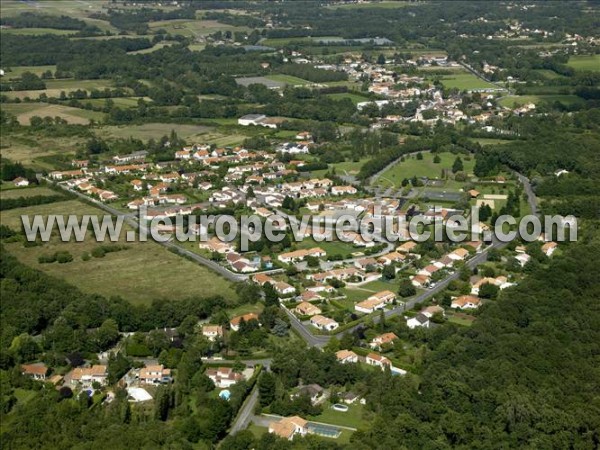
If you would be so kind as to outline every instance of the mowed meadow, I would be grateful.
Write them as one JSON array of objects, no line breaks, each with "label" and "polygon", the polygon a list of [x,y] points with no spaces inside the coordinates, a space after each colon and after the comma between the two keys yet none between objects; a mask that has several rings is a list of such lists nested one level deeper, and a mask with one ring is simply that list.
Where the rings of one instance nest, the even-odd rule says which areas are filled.
[{"label": "mowed meadow", "polygon": [[[155,242],[125,242],[125,231],[121,241],[117,243],[98,243],[90,235],[82,242],[61,242],[56,232],[49,241],[41,246],[25,247],[22,242],[4,243],[4,249],[29,266],[53,276],[63,279],[87,293],[95,293],[108,297],[117,295],[137,305],[149,304],[155,299],[178,300],[191,297],[206,297],[220,295],[229,300],[236,299],[236,294],[231,283],[208,269],[175,254]],[[66,200],[49,204],[19,208],[3,211],[0,217],[0,223],[16,230],[21,229],[21,215],[27,215],[31,217],[36,214],[46,217],[50,214],[69,215],[97,214],[102,216],[105,212],[76,200]],[[49,255],[67,250],[73,257],[73,261],[61,265],[57,262],[40,264],[38,258],[42,255]],[[124,250],[107,253],[101,258],[90,257],[87,261],[82,258],[85,254],[91,255],[92,251],[100,245],[115,246],[126,246]],[[2,191],[2,198],[15,197],[15,191]],[[23,189],[23,197],[27,190]],[[40,194],[46,190],[35,192]]]}]

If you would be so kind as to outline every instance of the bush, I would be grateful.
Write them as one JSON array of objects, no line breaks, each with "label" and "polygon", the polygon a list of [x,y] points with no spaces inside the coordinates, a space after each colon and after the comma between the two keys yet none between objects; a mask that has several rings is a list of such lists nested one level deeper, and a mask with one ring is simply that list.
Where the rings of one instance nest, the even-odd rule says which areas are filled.
[{"label": "bush", "polygon": [[65,251],[61,252],[57,252],[55,256],[56,256],[56,260],[59,264],[63,264],[68,263],[73,261],[73,257],[69,252]]}]

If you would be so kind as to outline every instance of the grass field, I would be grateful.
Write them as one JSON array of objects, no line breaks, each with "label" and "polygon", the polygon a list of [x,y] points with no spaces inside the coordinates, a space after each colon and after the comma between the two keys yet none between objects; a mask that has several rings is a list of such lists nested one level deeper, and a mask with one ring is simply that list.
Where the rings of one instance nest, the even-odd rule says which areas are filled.
[{"label": "grass field", "polygon": [[27,97],[34,99],[37,99],[42,93],[49,97],[59,97],[62,91],[68,94],[68,93],[79,89],[89,91],[93,89],[101,90],[112,85],[111,80],[85,80],[63,79],[57,80],[45,80],[46,85],[46,89],[40,90],[7,91],[3,94],[10,98],[18,98],[23,99]]},{"label": "grass field", "polygon": [[600,54],[593,55],[583,55],[571,56],[568,61],[567,65],[577,70],[600,71]]},{"label": "grass field", "polygon": [[46,34],[61,35],[71,35],[77,33],[77,30],[68,30],[48,28],[12,28],[10,29],[2,29],[0,35],[4,34],[23,35],[42,35]]},{"label": "grass field", "polygon": [[56,138],[50,137],[41,132],[28,131],[19,133],[0,133],[0,143],[2,150],[2,156],[38,170],[54,170],[53,166],[40,159],[42,157],[47,157],[51,155],[68,154],[74,155],[85,143],[87,139],[79,137],[64,137]]},{"label": "grass field", "polygon": [[163,21],[149,22],[149,27],[152,32],[155,32],[161,29],[165,30],[170,34],[177,34],[189,37],[199,37],[208,35],[220,31],[249,31],[249,28],[245,27],[237,27],[219,22],[214,20],[197,20],[176,19],[172,20],[167,20]]},{"label": "grass field", "polygon": [[366,97],[359,95],[351,93],[335,93],[333,94],[327,94],[328,97],[338,100],[344,99],[348,98],[349,99],[355,104],[369,100]]},{"label": "grass field", "polygon": [[[160,298],[175,300],[195,296],[202,297],[221,295],[227,299],[234,299],[236,295],[231,284],[208,269],[178,256],[154,242],[136,242],[126,243],[128,249],[111,253],[102,258],[92,258],[88,261],[83,261],[81,257],[84,252],[89,252],[99,244],[90,237],[81,243],[71,242],[64,243],[55,238],[41,247],[32,247],[26,248],[20,243],[5,244],[6,250],[17,257],[23,263],[57,277],[62,278],[86,292],[100,294],[108,297],[118,295],[136,304],[149,304],[153,299]],[[2,212],[1,223],[15,229],[20,229],[20,215],[77,214],[104,214],[100,210],[75,200],[10,210]],[[38,257],[42,254],[47,254],[65,250],[71,253],[75,259],[71,262],[66,264],[38,264]]]},{"label": "grass field", "polygon": [[512,108],[518,105],[524,105],[528,103],[533,103],[537,105],[543,103],[553,103],[558,101],[567,105],[571,105],[584,102],[583,99],[575,95],[522,95],[520,96],[516,95],[503,97],[499,102],[501,106]]},{"label": "grass field", "polygon": [[363,164],[371,158],[363,158],[356,162],[351,160],[349,161],[345,161],[340,163],[330,164],[330,167],[328,169],[324,169],[311,172],[312,176],[318,177],[322,176],[334,167],[337,175],[356,175],[359,171]]},{"label": "grass field", "polygon": [[16,116],[20,124],[29,126],[31,118],[35,116],[44,117],[60,117],[64,119],[69,123],[74,124],[89,124],[91,119],[99,122],[104,119],[104,114],[100,112],[88,110],[61,105],[56,105],[44,103],[11,103],[7,104],[3,104],[1,109]]},{"label": "grass field", "polygon": [[158,50],[169,46],[174,44],[171,42],[160,42],[155,45],[154,46],[149,48],[136,51],[128,52],[128,54],[133,54],[131,55],[140,54],[144,54],[151,53]]},{"label": "grass field", "polygon": [[265,78],[275,81],[284,83],[292,86],[297,85],[305,85],[310,83],[309,81],[296,77],[288,75],[280,74],[276,74],[272,75],[267,75]]},{"label": "grass field", "polygon": [[138,125],[106,126],[99,129],[96,133],[105,138],[127,138],[131,136],[142,140],[157,139],[169,134],[173,130],[177,133],[180,138],[191,139],[213,129],[207,126],[197,125],[174,124],[166,123],[147,123],[149,124]]},{"label": "grass field", "polygon": [[82,19],[95,12],[97,13],[102,11],[103,7],[110,3],[106,0],[61,0],[26,2],[19,0],[2,0],[1,15],[3,17],[13,16],[25,11],[56,15],[66,15],[70,17]]},{"label": "grass field", "polygon": [[[116,106],[123,108],[133,108],[137,107],[138,101],[141,98],[145,98],[143,99],[151,103],[151,99],[148,97],[116,97],[110,99],[114,104]],[[106,104],[107,99],[101,98],[96,99],[88,99],[84,100],[84,104],[91,103],[93,106],[102,107]]]},{"label": "grass field", "polygon": [[4,189],[0,190],[0,198],[5,199],[12,199],[16,198],[23,197],[43,196],[48,196],[59,195],[59,192],[58,192],[46,187],[26,187],[26,188]]},{"label": "grass field", "polygon": [[330,6],[330,8],[335,9],[341,8],[342,9],[361,9],[374,8],[393,9],[405,7],[411,4],[415,4],[416,3],[405,1],[383,1],[379,2],[352,3],[347,4]]},{"label": "grass field", "polygon": [[9,71],[5,73],[5,77],[9,79],[14,78],[20,78],[24,72],[30,72],[40,76],[45,72],[49,70],[54,73],[56,70],[56,65],[45,65],[43,66],[19,66],[11,67]]},{"label": "grass field", "polygon": [[482,89],[489,88],[497,88],[496,86],[481,79],[470,73],[462,72],[463,73],[458,73],[441,77],[441,81],[443,85],[447,88],[456,88],[460,90]]},{"label": "grass field", "polygon": [[[457,155],[447,152],[439,154],[441,162],[437,164],[433,162],[434,155],[430,154],[423,154],[423,160],[418,160],[415,156],[407,158],[404,162],[400,162],[394,166],[386,170],[378,179],[379,184],[385,186],[392,186],[399,188],[403,179],[411,179],[414,175],[418,178],[423,177],[427,177],[431,179],[440,178],[442,169],[451,169]],[[460,155],[463,162],[464,170],[467,174],[472,173],[475,161],[472,157],[469,161],[464,157],[467,155]],[[445,187],[450,187],[456,182],[448,180]]]}]

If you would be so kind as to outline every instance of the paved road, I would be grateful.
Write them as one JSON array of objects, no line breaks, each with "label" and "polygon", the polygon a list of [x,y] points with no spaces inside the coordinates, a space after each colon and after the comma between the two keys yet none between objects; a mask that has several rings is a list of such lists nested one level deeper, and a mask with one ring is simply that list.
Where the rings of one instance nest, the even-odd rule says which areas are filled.
[{"label": "paved road", "polygon": [[312,334],[308,327],[301,323],[301,321],[288,309],[285,306],[281,305],[281,308],[285,311],[289,318],[292,328],[306,341],[309,346],[322,348],[328,343],[331,338],[330,336],[320,335],[316,335]]},{"label": "paved road", "polygon": [[523,186],[527,197],[528,204],[531,211],[533,215],[539,216],[540,214],[538,207],[537,198],[534,193],[529,179],[525,176],[517,172],[515,172],[519,180]]},{"label": "paved road", "polygon": [[258,387],[259,386],[255,385],[250,395],[246,399],[232,425],[229,432],[230,435],[234,434],[248,427],[250,421],[254,415],[255,408],[258,401]]}]

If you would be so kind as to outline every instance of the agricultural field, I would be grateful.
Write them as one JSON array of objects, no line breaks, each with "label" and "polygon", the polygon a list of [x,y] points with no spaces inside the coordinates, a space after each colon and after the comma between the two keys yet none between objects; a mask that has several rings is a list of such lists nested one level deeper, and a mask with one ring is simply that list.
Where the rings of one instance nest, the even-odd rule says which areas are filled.
[{"label": "agricultural field", "polygon": [[100,112],[71,107],[62,105],[58,105],[43,103],[10,103],[2,105],[2,110],[15,115],[20,124],[29,126],[31,118],[35,116],[42,117],[60,117],[72,124],[89,124],[91,120],[98,122],[104,120],[104,114]]},{"label": "agricultural field", "polygon": [[[233,299],[236,295],[231,284],[208,269],[178,256],[154,242],[137,242],[125,243],[124,236],[120,243],[128,246],[125,250],[109,253],[100,258],[90,258],[87,262],[82,259],[83,253],[89,253],[100,244],[90,237],[83,242],[61,242],[55,237],[41,247],[25,247],[19,242],[5,244],[6,250],[27,265],[56,277],[62,278],[86,292],[95,293],[109,297],[118,295],[135,304],[149,304],[153,299],[162,298],[174,300],[195,296],[202,297],[221,295],[228,299]],[[14,229],[20,229],[20,216],[39,214],[43,216],[50,214],[70,215],[94,214],[105,215],[102,211],[76,200],[70,200],[61,202],[3,211],[0,222]],[[39,255],[51,254],[57,251],[69,251],[74,258],[72,262],[64,264],[39,264],[38,259]],[[108,243],[102,245],[114,245]]]},{"label": "agricultural field", "polygon": [[571,56],[567,64],[577,70],[600,71],[600,53],[595,55],[583,55]]}]

